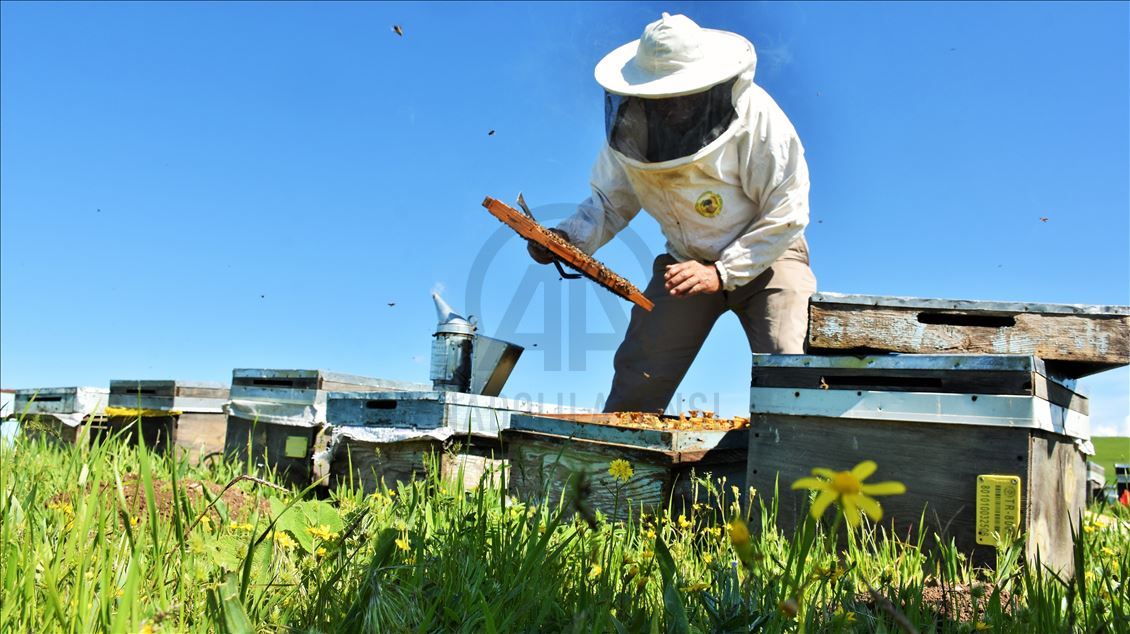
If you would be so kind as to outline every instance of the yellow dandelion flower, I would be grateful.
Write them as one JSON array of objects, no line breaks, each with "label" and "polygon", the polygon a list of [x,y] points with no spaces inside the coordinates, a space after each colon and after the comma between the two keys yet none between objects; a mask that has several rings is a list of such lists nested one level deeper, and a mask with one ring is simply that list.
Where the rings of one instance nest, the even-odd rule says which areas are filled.
[{"label": "yellow dandelion flower", "polygon": [[734,519],[729,525],[730,539],[735,547],[741,547],[749,544],[750,540],[750,535],[745,522],[739,519]]},{"label": "yellow dandelion flower", "polygon": [[407,551],[410,549],[409,541],[405,538],[399,538],[394,541],[396,545],[400,550]]},{"label": "yellow dandelion flower", "polygon": [[879,503],[870,496],[881,495],[895,495],[905,493],[906,488],[903,483],[892,481],[865,485],[864,480],[876,471],[877,465],[872,461],[864,461],[849,471],[836,472],[826,468],[816,468],[811,471],[815,477],[802,478],[793,483],[792,490],[806,489],[820,492],[811,508],[812,517],[819,520],[829,505],[836,502],[840,507],[848,524],[853,527],[859,524],[862,512],[867,514],[873,521],[879,521],[882,516],[882,509]]},{"label": "yellow dandelion flower", "polygon": [[291,550],[297,546],[297,543],[288,533],[275,531],[272,535],[274,541],[278,546],[284,550]]},{"label": "yellow dandelion flower", "polygon": [[634,471],[630,463],[627,460],[619,459],[611,461],[608,472],[613,478],[625,483],[633,476]]},{"label": "yellow dandelion flower", "polygon": [[648,528],[645,533],[646,536],[648,540],[654,540],[656,537],[656,531],[652,528]]},{"label": "yellow dandelion flower", "polygon": [[315,537],[323,541],[333,541],[338,537],[338,533],[330,531],[329,526],[324,524],[319,526],[306,528],[306,532]]}]

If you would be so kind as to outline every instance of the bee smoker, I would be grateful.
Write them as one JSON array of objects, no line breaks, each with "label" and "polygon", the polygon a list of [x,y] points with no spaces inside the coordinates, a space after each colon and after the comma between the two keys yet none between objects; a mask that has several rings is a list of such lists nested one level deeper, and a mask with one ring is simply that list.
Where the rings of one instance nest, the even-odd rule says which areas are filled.
[{"label": "bee smoker", "polygon": [[455,312],[437,293],[432,293],[437,312],[438,322],[432,345],[430,377],[434,391],[460,392],[494,396],[499,394],[524,349],[520,346],[504,341],[477,334],[477,326]]}]

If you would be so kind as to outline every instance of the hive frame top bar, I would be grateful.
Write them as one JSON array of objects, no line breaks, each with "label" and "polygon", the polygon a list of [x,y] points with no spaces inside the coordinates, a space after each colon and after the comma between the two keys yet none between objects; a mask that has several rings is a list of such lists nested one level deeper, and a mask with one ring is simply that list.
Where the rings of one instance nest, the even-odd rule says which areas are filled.
[{"label": "hive frame top bar", "polygon": [[890,296],[877,296],[825,292],[812,294],[811,303],[855,305],[883,307],[894,307],[918,309],[976,311],[1008,313],[1025,313],[1130,316],[1130,306],[1069,304],[1049,304],[1029,302],[1013,302],[937,299]]}]

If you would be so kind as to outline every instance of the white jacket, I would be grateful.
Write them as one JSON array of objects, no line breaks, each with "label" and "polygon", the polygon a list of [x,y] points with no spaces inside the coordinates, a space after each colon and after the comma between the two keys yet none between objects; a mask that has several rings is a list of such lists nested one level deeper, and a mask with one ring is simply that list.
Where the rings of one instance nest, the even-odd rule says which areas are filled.
[{"label": "white jacket", "polygon": [[576,246],[591,255],[625,227],[642,207],[657,220],[667,241],[667,252],[679,261],[697,260],[716,264],[724,290],[732,290],[753,280],[781,256],[792,242],[801,237],[808,222],[809,177],[803,148],[794,127],[773,99],[752,81],[752,72],[735,83],[734,95],[737,117],[724,134],[692,156],[659,163],[645,163],[626,157],[605,144],[594,166],[591,181],[593,195],[580,205],[576,213],[558,225]]}]

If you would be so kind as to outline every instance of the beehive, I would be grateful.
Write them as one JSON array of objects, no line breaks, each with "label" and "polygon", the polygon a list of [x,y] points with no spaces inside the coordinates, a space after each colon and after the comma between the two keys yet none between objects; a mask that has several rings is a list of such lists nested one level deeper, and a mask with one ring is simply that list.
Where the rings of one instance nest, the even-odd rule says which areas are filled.
[{"label": "beehive", "polygon": [[[884,509],[883,523],[901,536],[915,535],[923,516],[929,543],[936,534],[980,562],[992,562],[997,537],[1023,532],[1028,556],[1061,571],[1072,570],[1071,532],[1085,506],[1086,454],[1090,446],[1087,399],[1048,377],[1040,359],[1019,355],[885,355],[858,357],[826,357],[795,355],[754,355],[748,483],[761,491],[772,492],[779,479],[779,522],[785,530],[794,528],[807,507],[806,493],[790,491],[789,485],[818,466],[843,471],[867,459],[879,463],[873,480],[896,480],[906,483],[907,494],[880,499]],[[1017,505],[1013,512],[1001,504],[1010,499]]]},{"label": "beehive", "polygon": [[328,398],[327,419],[333,425],[330,462],[331,484],[338,485],[350,482],[368,492],[378,490],[381,482],[390,487],[425,475],[429,464],[434,464],[447,476],[461,475],[465,486],[474,488],[486,476],[499,483],[505,464],[501,432],[508,428],[513,417],[519,413],[558,413],[577,410],[563,406],[457,392],[433,391],[365,393],[361,392],[331,394]]},{"label": "beehive", "polygon": [[104,412],[108,397],[108,389],[93,387],[63,387],[59,388],[44,388],[22,389],[15,391],[12,416],[21,420],[21,430],[31,436],[42,436],[51,441],[69,443],[90,442],[101,438],[107,430]]},{"label": "beehive", "polygon": [[1077,305],[911,298],[819,293],[810,298],[808,348],[811,353],[842,354],[854,351],[867,353],[882,352],[928,354],[1013,354],[1032,355],[1042,359],[1050,371],[1058,377],[1075,378],[1130,363],[1130,306]]},{"label": "beehive", "polygon": [[113,380],[110,384],[108,416],[109,424],[115,435],[131,443],[143,442],[157,452],[167,452],[178,446],[194,464],[206,457],[223,451],[226,432],[226,415],[223,409],[229,398],[229,388],[219,383],[195,382],[172,380]]},{"label": "beehive", "polygon": [[326,396],[332,391],[371,391],[412,389],[413,385],[395,381],[318,370],[236,369],[233,373],[230,401],[226,407],[227,417],[225,453],[229,458],[242,460],[251,465],[273,469],[284,482],[296,486],[305,486],[311,483],[314,475],[312,456],[326,423]]},{"label": "beehive", "polygon": [[[597,510],[612,518],[623,519],[631,513],[653,513],[670,505],[677,514],[696,502],[708,502],[706,492],[694,484],[694,476],[709,478],[728,489],[734,485],[744,492],[748,432],[743,418],[727,424],[730,428],[697,429],[690,425],[680,430],[679,417],[655,417],[663,422],[659,425],[640,426],[625,424],[624,414],[593,414],[553,416],[514,415],[509,429],[503,433],[510,463],[509,488],[512,494],[529,501],[548,501],[554,505],[562,500],[578,510]],[[626,481],[618,481],[609,471],[612,461],[620,459],[629,462],[634,474]]]}]

